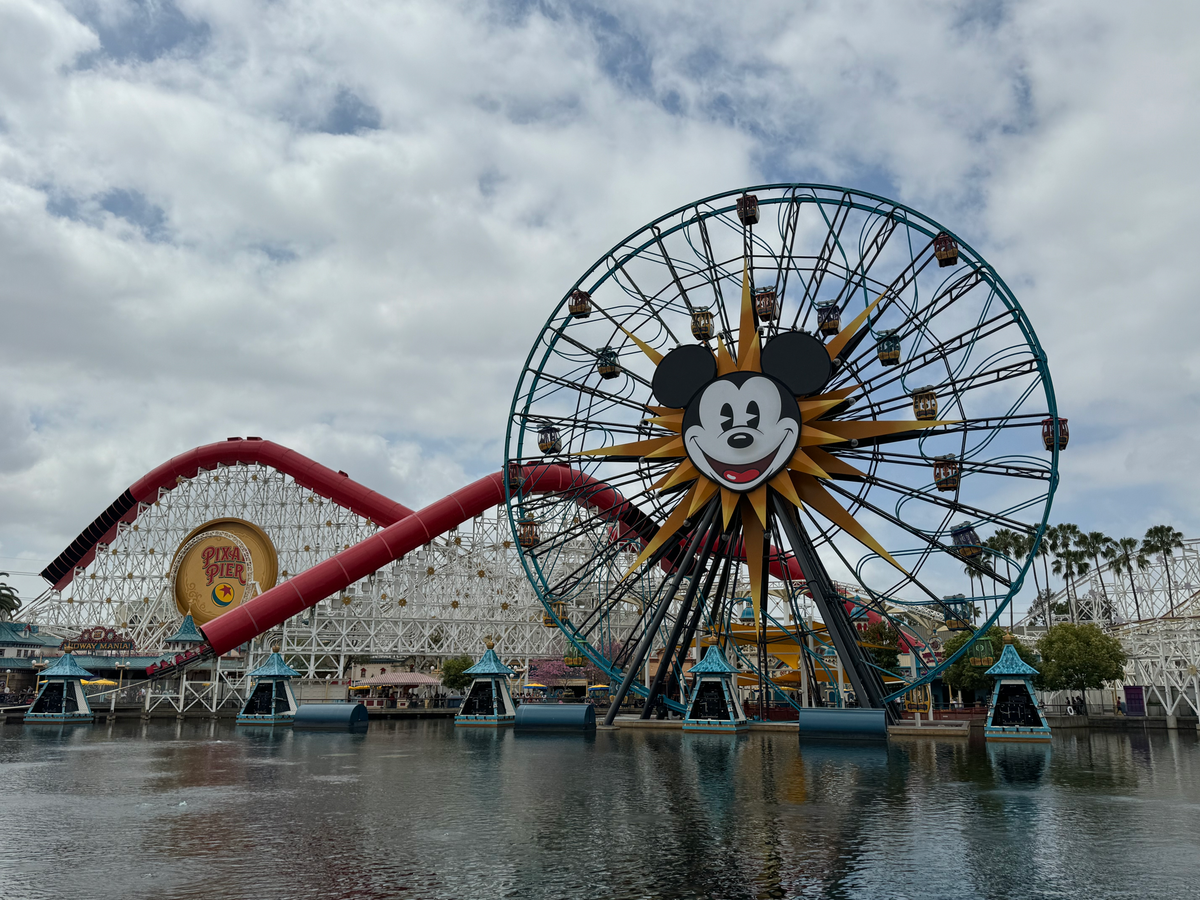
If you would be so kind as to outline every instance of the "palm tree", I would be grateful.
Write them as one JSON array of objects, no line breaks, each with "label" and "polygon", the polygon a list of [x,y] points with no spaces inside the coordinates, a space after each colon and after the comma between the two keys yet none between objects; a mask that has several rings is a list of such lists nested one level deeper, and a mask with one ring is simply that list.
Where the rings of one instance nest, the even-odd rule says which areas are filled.
[{"label": "palm tree", "polygon": [[1148,529],[1142,543],[1142,552],[1149,554],[1155,554],[1160,556],[1167,574],[1169,607],[1168,615],[1174,615],[1173,588],[1171,570],[1171,562],[1174,548],[1182,548],[1182,542],[1183,534],[1172,527],[1167,525],[1156,525]]},{"label": "palm tree", "polygon": [[[7,620],[11,621],[22,604],[16,590],[6,583],[0,582],[0,621]],[[10,573],[0,571],[0,578],[8,578]]]},{"label": "palm tree", "polygon": [[[1010,558],[1023,551],[1024,543],[1024,537],[1009,529],[1005,528],[997,530],[989,542],[989,546],[1002,555],[1005,565],[1007,578],[1011,585],[1012,580]],[[1010,598],[1009,606],[1010,614],[1010,634],[1014,626],[1014,598]]]},{"label": "palm tree", "polygon": [[1111,607],[1103,580],[1099,558],[1113,542],[1113,539],[1098,531],[1093,531],[1076,537],[1076,544],[1080,550],[1089,556],[1095,562],[1097,576],[1101,586],[1105,610],[1105,617],[1111,625],[1112,615]]},{"label": "palm tree", "polygon": [[1087,574],[1091,565],[1083,551],[1067,547],[1059,550],[1053,565],[1054,574],[1063,576],[1066,582],[1070,604],[1071,623],[1077,623],[1077,606],[1074,581],[1075,577]]},{"label": "palm tree", "polygon": [[1104,549],[1104,555],[1110,562],[1110,569],[1118,576],[1123,572],[1128,575],[1135,603],[1136,618],[1141,621],[1140,604],[1133,576],[1134,566],[1139,570],[1145,570],[1149,564],[1149,557],[1139,546],[1138,538],[1125,537],[1115,541]]},{"label": "palm tree", "polygon": [[[1020,545],[1014,548],[1021,558],[1027,555],[1032,551],[1035,534],[1025,534],[1015,533]],[[1035,582],[1035,588],[1036,596],[1040,597],[1041,593],[1040,585],[1037,574],[1036,556],[1031,566]],[[1046,549],[1045,540],[1039,543],[1037,556],[1045,557],[1046,553]]]}]

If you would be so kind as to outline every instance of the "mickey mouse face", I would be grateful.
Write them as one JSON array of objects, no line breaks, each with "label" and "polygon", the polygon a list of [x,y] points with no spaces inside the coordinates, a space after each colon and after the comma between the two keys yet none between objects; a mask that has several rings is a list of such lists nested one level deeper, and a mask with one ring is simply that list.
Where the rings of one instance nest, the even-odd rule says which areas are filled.
[{"label": "mickey mouse face", "polygon": [[718,377],[715,358],[704,345],[685,345],[669,352],[657,366],[651,386],[657,398],[667,406],[684,408],[683,437],[686,454],[697,469],[718,485],[737,492],[752,491],[786,467],[797,447],[802,427],[797,398],[820,391],[832,373],[832,363],[822,342],[805,332],[785,332],[769,340],[760,353],[762,372],[741,371]]},{"label": "mickey mouse face", "polygon": [[801,429],[800,415],[796,399],[775,379],[757,373],[741,372],[721,377],[709,383],[688,407],[683,420],[684,445],[689,458],[700,471],[721,486],[740,492],[753,490],[779,472],[790,460],[796,449]]}]

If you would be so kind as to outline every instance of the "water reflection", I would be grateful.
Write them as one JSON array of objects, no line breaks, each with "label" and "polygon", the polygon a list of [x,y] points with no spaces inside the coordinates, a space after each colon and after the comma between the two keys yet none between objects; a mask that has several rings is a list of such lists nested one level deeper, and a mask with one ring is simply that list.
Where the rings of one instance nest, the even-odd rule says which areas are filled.
[{"label": "water reflection", "polygon": [[1186,896],[1192,888],[1189,860],[1200,847],[1200,753],[1192,734],[1074,734],[1057,736],[1052,746],[916,739],[869,745],[798,741],[785,734],[710,735],[625,730],[591,735],[515,735],[512,730],[456,729],[444,722],[374,723],[367,734],[236,728],[213,721],[121,722],[92,727],[6,726],[0,733],[0,769],[9,819],[34,825],[10,829],[0,851],[0,897],[297,897],[545,897],[1035,897]]}]

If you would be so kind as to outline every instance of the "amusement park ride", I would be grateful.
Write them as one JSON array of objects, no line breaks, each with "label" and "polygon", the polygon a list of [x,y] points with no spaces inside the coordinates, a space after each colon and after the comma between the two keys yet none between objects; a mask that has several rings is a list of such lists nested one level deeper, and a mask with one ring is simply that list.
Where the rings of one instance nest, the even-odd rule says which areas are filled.
[{"label": "amusement park ride", "polygon": [[[887,708],[931,682],[954,658],[930,653],[930,635],[938,623],[964,624],[960,597],[949,598],[969,567],[995,594],[963,599],[988,603],[976,636],[994,624],[1019,590],[1034,557],[988,561],[980,533],[998,527],[1041,538],[1056,484],[1067,421],[1058,417],[1047,362],[1027,317],[993,268],[965,243],[922,214],[880,197],[837,187],[790,184],[752,187],[699,200],[661,217],[615,245],[567,290],[538,335],[522,368],[510,412],[503,469],[417,512],[394,503],[289,450],[253,438],[200,448],[171,461],[133,485],[43,573],[54,586],[33,606],[39,622],[60,629],[105,622],[134,634],[142,646],[157,645],[195,602],[205,643],[150,672],[165,677],[239,647],[282,646],[282,656],[309,678],[367,654],[437,658],[494,640],[509,665],[557,651],[600,668],[615,687],[610,719],[630,692],[682,712],[684,669],[714,646],[763,692],[806,706],[812,697],[796,697],[796,673],[805,684],[845,682],[861,707]],[[189,553],[225,546],[214,520],[245,520],[267,536],[278,556],[278,583],[240,585],[238,598],[211,583],[232,569],[189,568]],[[890,623],[910,661],[906,671],[883,670],[863,642],[861,628]],[[245,541],[213,550],[206,559],[237,563]]]}]

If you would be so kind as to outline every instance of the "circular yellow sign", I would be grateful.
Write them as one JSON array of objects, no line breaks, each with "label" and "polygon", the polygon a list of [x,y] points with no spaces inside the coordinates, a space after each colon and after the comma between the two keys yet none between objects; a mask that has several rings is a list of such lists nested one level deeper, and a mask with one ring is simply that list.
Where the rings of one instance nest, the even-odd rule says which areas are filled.
[{"label": "circular yellow sign", "polygon": [[266,591],[275,585],[278,572],[276,551],[268,535],[254,523],[234,518],[222,518],[207,522],[187,535],[173,557],[170,572],[175,603],[181,615],[191,614],[197,625],[202,625],[258,594]]}]

